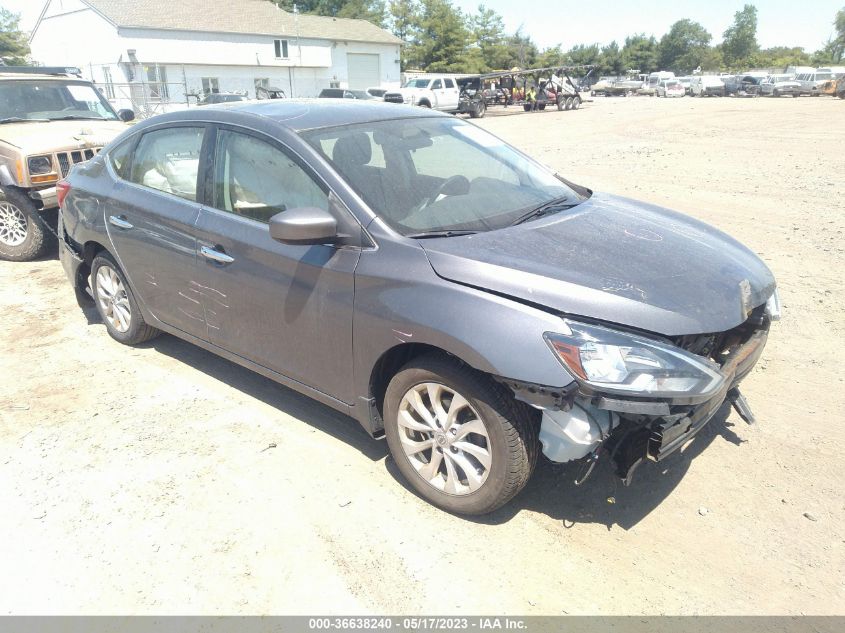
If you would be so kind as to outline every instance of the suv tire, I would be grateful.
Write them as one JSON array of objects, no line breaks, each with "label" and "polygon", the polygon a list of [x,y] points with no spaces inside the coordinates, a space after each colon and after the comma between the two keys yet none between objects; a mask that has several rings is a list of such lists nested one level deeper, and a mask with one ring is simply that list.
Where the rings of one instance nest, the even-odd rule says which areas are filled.
[{"label": "suv tire", "polygon": [[5,199],[0,200],[0,259],[12,261],[30,261],[38,258],[43,255],[55,245],[55,238],[48,233],[44,225],[45,219],[39,216],[39,211],[34,202],[21,191],[9,189],[4,191]]},{"label": "suv tire", "polygon": [[411,361],[394,376],[387,389],[384,404],[386,438],[393,458],[406,481],[427,501],[450,512],[471,515],[487,514],[509,502],[525,485],[533,472],[539,452],[538,429],[529,407],[516,401],[508,390],[488,377],[451,358],[438,355],[427,355]]},{"label": "suv tire", "polygon": [[90,283],[96,307],[105,325],[110,336],[119,342],[128,345],[136,345],[147,341],[159,335],[161,331],[145,323],[133,293],[123,272],[113,258],[107,252],[100,252],[92,262]]}]

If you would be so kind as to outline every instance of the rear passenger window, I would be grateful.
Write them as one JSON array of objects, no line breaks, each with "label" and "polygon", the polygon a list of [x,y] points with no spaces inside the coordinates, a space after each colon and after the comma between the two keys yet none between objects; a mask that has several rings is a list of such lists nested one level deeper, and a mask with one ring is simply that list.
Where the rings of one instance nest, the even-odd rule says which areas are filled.
[{"label": "rear passenger window", "polygon": [[139,142],[135,151],[129,180],[137,184],[175,195],[195,202],[196,198],[198,167],[205,128],[181,127],[158,130],[144,134]]},{"label": "rear passenger window", "polygon": [[452,79],[446,78],[444,81],[446,89],[447,88],[453,88],[455,87]]},{"label": "rear passenger window", "polygon": [[108,158],[113,168],[120,178],[126,179],[127,175],[129,161],[128,160],[130,150],[132,146],[133,139],[130,138],[111,150],[108,155]]},{"label": "rear passenger window", "polygon": [[248,135],[222,130],[218,134],[215,171],[215,208],[262,222],[268,222],[272,216],[287,209],[302,207],[316,207],[328,211],[328,194],[287,154],[270,144]]}]

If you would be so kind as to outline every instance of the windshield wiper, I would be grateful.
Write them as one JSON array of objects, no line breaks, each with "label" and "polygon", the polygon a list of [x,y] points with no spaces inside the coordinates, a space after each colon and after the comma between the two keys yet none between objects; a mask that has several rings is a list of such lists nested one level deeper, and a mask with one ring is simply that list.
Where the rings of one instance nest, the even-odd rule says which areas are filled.
[{"label": "windshield wiper", "polygon": [[476,234],[478,231],[466,230],[433,230],[405,235],[405,237],[419,239],[437,238],[470,235]]},{"label": "windshield wiper", "polygon": [[509,226],[517,225],[527,221],[533,219],[559,211],[571,208],[577,205],[577,202],[572,203],[568,197],[562,197],[553,199],[534,208],[515,219]]},{"label": "windshield wiper", "polygon": [[18,117],[9,117],[7,118],[0,119],[0,124],[12,123],[25,122],[48,122],[50,119],[34,119]]},{"label": "windshield wiper", "polygon": [[97,116],[70,115],[69,115],[66,116],[58,117],[49,120],[55,121],[66,120],[99,120],[97,121],[106,120],[114,120],[112,119],[107,119],[103,117]]}]

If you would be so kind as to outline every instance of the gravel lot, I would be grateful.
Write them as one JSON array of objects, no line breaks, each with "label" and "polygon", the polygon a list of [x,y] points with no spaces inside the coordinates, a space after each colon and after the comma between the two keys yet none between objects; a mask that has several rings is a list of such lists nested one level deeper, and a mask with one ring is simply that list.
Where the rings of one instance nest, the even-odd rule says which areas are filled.
[{"label": "gravel lot", "polygon": [[833,99],[597,99],[579,111],[489,115],[479,124],[540,158],[574,181],[598,189],[671,206],[726,230],[764,257],[779,279],[786,315],[774,328],[765,355],[743,388],[760,422],[751,428],[726,409],[681,455],[640,469],[632,488],[617,487],[607,464],[582,488],[573,487],[574,469],[542,464],[522,495],[504,509],[480,521],[457,518],[427,505],[401,484],[384,442],[370,440],[356,422],[224,360],[166,335],[136,350],[112,342],[90,305],[81,309],[56,259],[26,264],[0,263],[0,576],[0,613],[147,614],[299,613],[518,614],[845,614],[845,478],[842,468],[845,328],[844,102]]}]

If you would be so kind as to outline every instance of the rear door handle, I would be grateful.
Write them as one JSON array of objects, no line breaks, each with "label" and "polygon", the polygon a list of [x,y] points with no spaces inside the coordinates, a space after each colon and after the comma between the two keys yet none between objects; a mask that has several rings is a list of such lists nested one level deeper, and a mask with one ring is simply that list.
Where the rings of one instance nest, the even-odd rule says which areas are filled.
[{"label": "rear door handle", "polygon": [[219,250],[218,251],[215,247],[203,245],[200,250],[201,255],[207,259],[222,264],[229,264],[235,261],[234,258]]},{"label": "rear door handle", "polygon": [[127,221],[124,216],[115,216],[113,215],[109,217],[109,223],[118,228],[126,230],[134,228],[132,224]]}]

